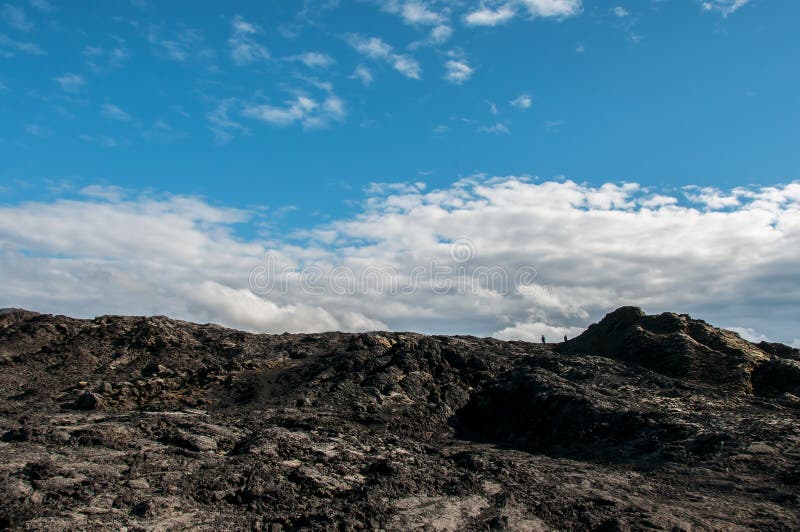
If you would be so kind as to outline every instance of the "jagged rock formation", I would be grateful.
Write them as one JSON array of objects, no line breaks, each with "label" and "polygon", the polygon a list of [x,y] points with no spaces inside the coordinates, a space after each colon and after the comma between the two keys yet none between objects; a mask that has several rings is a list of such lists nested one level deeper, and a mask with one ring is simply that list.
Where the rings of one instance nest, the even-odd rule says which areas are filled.
[{"label": "jagged rock formation", "polygon": [[155,317],[102,317],[87,321],[14,310],[0,312],[0,526],[28,529],[178,528],[288,530],[325,528],[360,529],[666,530],[729,529],[792,530],[800,527],[797,509],[800,486],[800,353],[780,344],[752,344],[731,333],[681,315],[646,316],[636,308],[617,309],[573,341],[553,346],[466,337],[427,336],[409,333],[258,335]]}]

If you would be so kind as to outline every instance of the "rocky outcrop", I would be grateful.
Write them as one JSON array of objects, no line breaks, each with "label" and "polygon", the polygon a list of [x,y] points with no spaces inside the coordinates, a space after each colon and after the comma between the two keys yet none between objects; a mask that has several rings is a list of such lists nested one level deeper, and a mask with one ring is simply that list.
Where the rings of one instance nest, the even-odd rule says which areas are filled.
[{"label": "rocky outcrop", "polygon": [[649,530],[740,529],[787,530],[800,528],[797,509],[800,480],[800,408],[796,351],[776,344],[752,344],[731,333],[679,314],[646,315],[637,309],[623,307],[572,341],[558,346],[406,333],[256,335],[157,317],[105,317],[83,320],[18,311],[0,313],[0,526],[27,529],[190,528],[276,530],[328,529],[523,530]]},{"label": "rocky outcrop", "polygon": [[769,359],[771,353],[743,339],[736,333],[713,327],[701,320],[692,319],[688,315],[668,313],[652,316],[646,315],[641,309],[634,307],[622,307],[609,314],[597,324],[593,324],[580,336],[555,348],[562,353],[579,353],[599,355],[630,363],[634,363],[662,374],[690,381],[720,386],[733,391],[752,392],[751,375],[755,368]]}]

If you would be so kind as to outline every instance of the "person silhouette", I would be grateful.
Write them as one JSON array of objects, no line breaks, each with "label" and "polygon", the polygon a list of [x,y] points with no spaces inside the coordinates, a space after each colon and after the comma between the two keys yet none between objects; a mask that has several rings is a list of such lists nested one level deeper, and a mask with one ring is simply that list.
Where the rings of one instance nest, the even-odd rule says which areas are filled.
[{"label": "person silhouette", "polygon": [[546,342],[545,336],[543,335],[542,334],[541,341],[542,339],[542,344],[545,344]]},{"label": "person silhouette", "polygon": [[564,342],[567,342],[568,340],[567,335],[564,335]]}]

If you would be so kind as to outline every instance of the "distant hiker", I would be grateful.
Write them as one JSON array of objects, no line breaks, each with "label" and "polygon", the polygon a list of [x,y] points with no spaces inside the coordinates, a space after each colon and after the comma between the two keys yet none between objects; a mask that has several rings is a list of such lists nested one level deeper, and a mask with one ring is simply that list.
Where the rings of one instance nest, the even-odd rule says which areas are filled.
[{"label": "distant hiker", "polygon": [[542,334],[541,341],[542,339],[542,344],[545,344],[546,342],[545,336],[543,335]]},{"label": "distant hiker", "polygon": [[566,343],[568,340],[567,335],[564,335],[564,342]]}]

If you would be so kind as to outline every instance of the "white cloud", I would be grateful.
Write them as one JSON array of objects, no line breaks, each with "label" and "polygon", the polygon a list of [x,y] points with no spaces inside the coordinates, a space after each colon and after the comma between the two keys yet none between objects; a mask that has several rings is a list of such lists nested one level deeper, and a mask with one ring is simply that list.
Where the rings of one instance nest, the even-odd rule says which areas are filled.
[{"label": "white cloud", "polygon": [[27,17],[24,9],[8,4],[4,4],[1,11],[2,12],[2,16],[6,23],[18,30],[27,32],[33,29],[33,24]]},{"label": "white cloud", "polygon": [[23,127],[27,133],[33,136],[40,137],[45,137],[49,135],[50,131],[46,127],[36,124],[28,124]]},{"label": "white cloud", "polygon": [[126,112],[119,107],[115,105],[111,104],[103,104],[101,107],[102,114],[107,118],[118,121],[127,122],[131,120],[131,116]]},{"label": "white cloud", "polygon": [[62,90],[73,93],[79,92],[85,85],[85,81],[83,77],[79,75],[71,73],[66,73],[53,79],[60,85]]},{"label": "white cloud", "polygon": [[[101,70],[107,67],[119,67],[131,54],[124,45],[124,40],[115,37],[115,44],[106,48],[102,46],[86,46],[82,52],[90,68],[94,70]],[[162,47],[159,52],[161,56],[176,60],[184,60],[190,53],[188,42],[184,43],[181,36],[178,35],[179,42],[169,41],[156,41],[152,43]],[[184,48],[180,44],[185,44]]]},{"label": "white cloud", "polygon": [[298,123],[308,129],[323,128],[335,122],[342,122],[346,117],[346,109],[344,101],[333,93],[332,89],[328,89],[324,97],[319,100],[305,94],[301,93],[286,101],[282,105],[262,104],[253,104],[245,106],[242,112],[243,116],[264,122],[277,127],[286,127]]},{"label": "white cloud", "polygon": [[582,11],[582,0],[509,0],[504,3],[497,5],[483,1],[478,8],[468,13],[464,18],[466,24],[472,26],[494,26],[508,22],[523,11],[531,18],[554,18],[561,19],[577,15]]},{"label": "white cloud", "polygon": [[404,21],[413,25],[437,25],[443,22],[443,17],[439,14],[432,11],[424,4],[422,2],[414,1],[410,1],[403,4],[401,10],[401,15]]},{"label": "white cloud", "polygon": [[482,126],[478,128],[478,132],[492,134],[510,134],[510,130],[505,124],[501,123],[497,123],[492,125],[486,126]]},{"label": "white cloud", "polygon": [[431,41],[436,44],[440,44],[445,42],[452,36],[453,30],[450,26],[442,24],[435,27],[431,30]]},{"label": "white cloud", "polygon": [[418,62],[412,57],[408,55],[395,53],[393,47],[389,45],[379,38],[375,37],[367,37],[356,34],[347,34],[347,42],[360,54],[374,60],[378,60],[386,62],[399,72],[408,78],[417,79],[421,79],[422,69]]},{"label": "white cloud", "polygon": [[495,26],[509,21],[516,16],[516,12],[510,2],[495,9],[484,7],[478,9],[467,14],[464,19],[465,23],[470,26]]},{"label": "white cloud", "polygon": [[736,11],[750,2],[750,0],[711,0],[709,1],[705,1],[701,4],[703,9],[706,11],[715,11],[721,13],[724,18]]},{"label": "white cloud", "polygon": [[[146,35],[148,42],[152,45],[154,53],[160,57],[173,61],[184,62],[194,59],[208,64],[210,69],[214,69],[213,61],[216,57],[216,52],[211,48],[205,45],[204,35],[198,29],[183,27],[165,37],[160,27],[151,24],[147,30]],[[117,45],[107,52],[107,59],[111,66],[118,66],[128,55],[128,50],[121,46],[122,40],[116,37]],[[94,47],[83,52],[96,53],[102,49]]]},{"label": "white cloud", "polygon": [[96,184],[94,185],[90,185],[85,187],[80,190],[80,194],[90,197],[106,200],[112,202],[119,202],[125,197],[126,193],[121,187],[115,186],[105,186]]},{"label": "white cloud", "polygon": [[585,52],[585,48],[584,44],[579,42],[579,43],[576,44],[576,50],[575,48],[576,53],[583,53]]},{"label": "white cloud", "polygon": [[800,349],[800,338],[796,338],[790,342],[789,345],[795,348],[796,348]]},{"label": "white cloud", "polygon": [[763,341],[769,341],[767,336],[751,328],[745,327],[723,327],[726,329],[730,330],[739,334],[742,338],[751,342],[757,343]]},{"label": "white cloud", "polygon": [[521,0],[521,2],[527,9],[531,17],[556,17],[560,18],[574,16],[580,13],[582,9],[582,0]]},{"label": "white cloud", "polygon": [[382,0],[381,2],[383,11],[400,16],[405,23],[414,26],[433,26],[441,24],[445,21],[445,17],[441,14],[431,10],[428,3],[418,0],[408,0],[404,1],[392,0]]},{"label": "white cloud", "polygon": [[455,84],[462,84],[471,78],[474,73],[474,69],[470,67],[466,59],[453,59],[446,61],[445,66],[446,71],[444,78],[448,81]]},{"label": "white cloud", "polygon": [[655,194],[650,197],[640,200],[639,203],[642,207],[647,208],[656,208],[663,207],[671,205],[675,205],[678,203],[678,199],[674,197],[660,194]]},{"label": "white cloud", "polygon": [[[19,281],[14,287],[5,282],[0,289],[2,301],[15,301],[27,307],[88,317],[108,313],[143,314],[163,313],[176,317],[204,322],[211,321],[258,332],[386,329],[386,324],[354,311],[334,306],[327,309],[315,304],[270,300],[256,296],[248,290],[248,270],[261,261],[267,248],[261,244],[244,242],[232,235],[231,227],[248,219],[250,214],[238,210],[213,207],[197,199],[177,196],[161,199],[142,197],[128,202],[108,197],[102,200],[67,201],[0,208],[0,270],[4,278]],[[20,254],[25,249],[37,249],[44,255],[36,257]],[[39,231],[50,231],[45,237],[35,235]]]},{"label": "white cloud", "polygon": [[525,92],[509,102],[511,105],[519,109],[529,109],[532,105],[532,99],[530,95]]},{"label": "white cloud", "polygon": [[333,65],[335,61],[332,57],[324,53],[312,51],[313,52],[307,52],[291,56],[287,58],[287,60],[300,62],[310,68],[317,68],[326,69]]},{"label": "white cloud", "polygon": [[45,12],[50,12],[54,10],[54,7],[48,1],[44,0],[30,0],[31,6],[40,11]]},{"label": "white cloud", "polygon": [[370,70],[366,67],[362,65],[358,65],[350,76],[351,79],[356,79],[362,82],[363,85],[368,86],[372,83],[374,79],[372,74]]},{"label": "white cloud", "polygon": [[206,118],[209,123],[209,128],[213,134],[216,142],[219,144],[225,144],[231,141],[234,137],[234,133],[248,133],[248,129],[230,117],[230,113],[234,107],[238,106],[238,100],[232,98],[219,101],[215,108],[206,114]]},{"label": "white cloud", "polygon": [[4,34],[0,34],[0,56],[6,55],[5,56],[10,57],[14,55],[14,52],[20,52],[32,55],[44,55],[45,52],[38,44],[30,42],[16,40],[11,38]]},{"label": "white cloud", "polygon": [[243,66],[261,60],[269,59],[269,53],[266,48],[255,40],[252,36],[262,34],[262,29],[257,25],[246,21],[243,17],[236,15],[232,22],[233,33],[228,42],[231,58],[238,65]]},{"label": "white cloud", "polygon": [[628,17],[629,13],[624,7],[620,6],[616,6],[613,10],[614,15],[621,18]]},{"label": "white cloud", "polygon": [[[551,341],[574,335],[608,310],[624,304],[642,305],[647,312],[685,311],[719,325],[733,324],[752,329],[754,337],[797,342],[796,319],[800,290],[800,183],[724,191],[741,199],[736,206],[720,208],[631,183],[591,186],[566,180],[540,181],[510,177],[475,178],[430,191],[416,184],[375,184],[358,214],[308,230],[306,237],[267,241],[236,236],[239,223],[254,223],[251,213],[214,206],[193,197],[142,197],[32,203],[0,207],[0,276],[0,299],[10,305],[83,316],[108,313],[163,314],[204,322],[211,321],[258,331],[382,328],[475,334],[538,340],[542,333]],[[276,290],[258,298],[248,291],[248,277],[270,251],[278,267],[313,264],[328,272],[340,265],[358,272],[368,265],[393,267],[404,284],[413,266],[431,264],[456,266],[449,243],[468,237],[473,251],[470,261],[461,264],[473,274],[476,268],[496,266],[510,275],[527,265],[537,273],[506,291],[470,277],[466,290],[436,294],[429,280],[421,279],[416,290],[387,296],[372,292],[341,296],[329,290],[315,296],[291,284],[286,292]]]},{"label": "white cloud", "polygon": [[728,193],[714,187],[706,187],[688,186],[684,188],[686,197],[691,201],[695,203],[704,204],[708,210],[717,210],[740,205],[741,201],[736,189]]},{"label": "white cloud", "polygon": [[393,52],[393,48],[389,45],[380,39],[375,37],[368,38],[357,34],[349,34],[347,37],[348,43],[359,53],[367,57],[374,59],[385,59],[390,57]]},{"label": "white cloud", "polygon": [[563,341],[564,335],[569,338],[573,338],[579,335],[584,331],[584,327],[571,327],[555,326],[540,322],[533,323],[519,323],[502,329],[496,332],[493,336],[502,340],[522,340],[540,343],[543,335],[548,343]]}]

